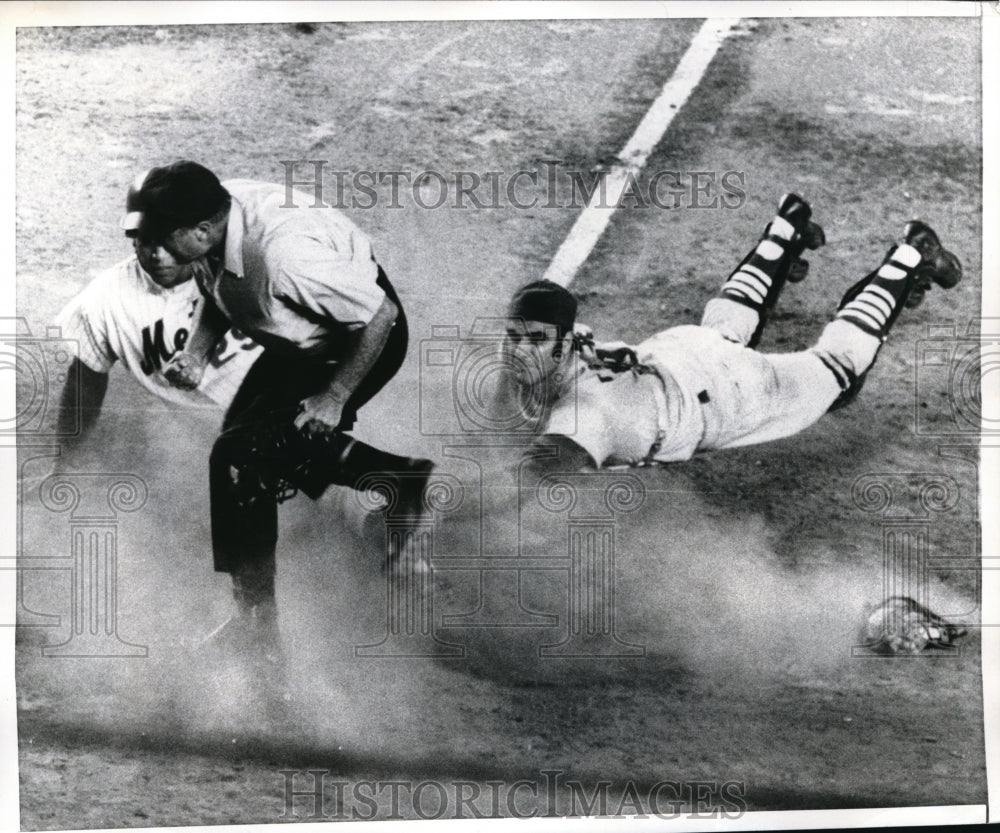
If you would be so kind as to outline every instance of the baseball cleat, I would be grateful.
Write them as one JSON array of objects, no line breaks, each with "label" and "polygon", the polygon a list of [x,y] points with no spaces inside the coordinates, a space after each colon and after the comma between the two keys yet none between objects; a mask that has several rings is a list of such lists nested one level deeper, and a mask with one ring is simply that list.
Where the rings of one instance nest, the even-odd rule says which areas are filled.
[{"label": "baseball cleat", "polygon": [[921,253],[921,263],[917,270],[916,281],[904,305],[909,308],[916,308],[923,300],[925,294],[933,282],[943,289],[951,289],[960,282],[962,275],[962,267],[958,258],[942,246],[937,235],[929,225],[918,220],[912,220],[906,226],[904,233],[904,241]]},{"label": "baseball cleat", "polygon": [[754,348],[758,343],[769,314],[787,282],[797,283],[805,278],[808,271],[808,263],[800,257],[806,249],[815,249],[824,244],[825,238],[822,228],[811,220],[811,206],[798,195],[789,193],[781,197],[775,217],[765,228],[763,235],[754,248],[743,260],[722,286],[720,293],[722,297],[752,309],[759,314],[758,324],[747,345]]},{"label": "baseball cleat", "polygon": [[424,498],[424,492],[434,468],[435,464],[431,460],[423,458],[410,458],[410,466],[400,479],[400,495],[395,514],[407,517],[422,518],[426,509]]},{"label": "baseball cleat", "polygon": [[273,601],[266,601],[239,611],[196,645],[196,649],[200,653],[243,659],[260,669],[282,669],[284,658],[277,621],[276,610]]},{"label": "baseball cleat", "polygon": [[241,669],[241,689],[269,723],[275,724],[287,721],[292,697],[288,682],[288,665],[281,642],[273,598],[252,606],[240,605],[240,610],[194,647],[201,660],[218,669]]},{"label": "baseball cleat", "polygon": [[934,231],[927,224],[912,220],[906,227],[903,243],[891,248],[877,271],[870,274],[849,289],[842,300],[836,318],[848,320],[864,331],[884,341],[903,308],[915,308],[921,303],[927,290],[935,283],[945,289],[955,286],[961,279],[961,264],[956,256],[942,247]]},{"label": "baseball cleat", "polygon": [[795,236],[793,240],[799,247],[797,254],[801,254],[805,249],[816,250],[826,243],[825,234],[821,226],[811,220],[811,207],[803,198],[793,193],[788,193],[783,196],[779,202],[777,215],[791,224],[795,231]]},{"label": "baseball cleat", "polygon": [[816,250],[826,243],[825,234],[820,225],[811,220],[811,206],[797,194],[790,193],[783,196],[779,202],[777,216],[787,221],[794,228],[794,234],[790,242],[789,249],[792,259],[786,281],[792,283],[802,282],[808,274],[809,263],[800,256],[806,250]]}]

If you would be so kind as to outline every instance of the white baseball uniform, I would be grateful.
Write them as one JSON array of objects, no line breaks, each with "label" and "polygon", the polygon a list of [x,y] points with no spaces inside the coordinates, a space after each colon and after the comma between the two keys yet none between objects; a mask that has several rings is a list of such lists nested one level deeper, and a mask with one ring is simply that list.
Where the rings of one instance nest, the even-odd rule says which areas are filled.
[{"label": "white baseball uniform", "polygon": [[189,280],[170,288],[159,287],[142,269],[134,255],[98,275],[84,290],[66,305],[57,318],[62,337],[77,342],[79,360],[94,372],[108,373],[116,361],[120,361],[145,388],[166,400],[186,406],[228,406],[247,371],[261,353],[261,348],[250,339],[232,330],[227,332],[214,351],[199,387],[191,392],[172,386],[163,375],[164,366],[185,346],[203,298],[195,280]]},{"label": "white baseball uniform", "polygon": [[814,348],[787,354],[765,354],[746,347],[758,323],[757,311],[724,298],[710,300],[700,326],[678,326],[659,332],[633,349],[644,372],[611,372],[591,367],[575,350],[570,355],[571,366],[539,434],[567,436],[587,451],[597,465],[689,460],[697,452],[761,443],[795,434],[817,421],[843,392],[830,363],[859,375],[871,366],[881,341],[843,319],[829,323]]}]

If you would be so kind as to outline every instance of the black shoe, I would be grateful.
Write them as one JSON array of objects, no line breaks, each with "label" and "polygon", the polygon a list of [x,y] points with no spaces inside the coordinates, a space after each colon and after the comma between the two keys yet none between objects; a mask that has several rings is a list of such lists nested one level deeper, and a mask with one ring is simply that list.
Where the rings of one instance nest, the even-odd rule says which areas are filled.
[{"label": "black shoe", "polygon": [[815,250],[826,244],[825,233],[820,225],[811,220],[811,206],[802,198],[796,194],[790,193],[783,196],[779,202],[777,215],[788,221],[797,232],[792,242],[795,257],[800,256],[806,249]]},{"label": "black shoe", "polygon": [[435,466],[432,460],[421,458],[411,458],[410,466],[406,471],[398,473],[399,498],[397,504],[392,513],[396,516],[421,520],[427,510],[425,499],[425,489]]},{"label": "black shoe", "polygon": [[937,235],[929,225],[918,220],[912,220],[907,225],[904,232],[904,242],[916,249],[921,253],[921,262],[915,277],[915,283],[904,305],[910,309],[919,306],[932,283],[944,289],[951,289],[960,282],[962,275],[962,267],[958,258],[942,246]]},{"label": "black shoe", "polygon": [[767,225],[760,240],[729,277],[720,290],[721,297],[751,308],[759,314],[758,324],[746,345],[752,348],[757,347],[769,316],[787,282],[796,283],[804,279],[808,272],[808,262],[800,257],[805,249],[816,249],[826,241],[822,228],[811,220],[811,208],[807,202],[796,194],[786,194],[780,200],[776,214],[779,219],[784,221],[793,229],[789,240],[786,228],[780,235],[774,232],[775,220]]},{"label": "black shoe", "polygon": [[879,269],[868,275],[849,289],[840,303],[837,317],[849,320],[860,328],[884,341],[903,308],[914,308],[920,305],[927,290],[935,283],[945,289],[953,287],[961,280],[961,264],[955,255],[943,248],[933,230],[926,224],[919,221],[912,221],[906,225],[903,244],[914,251],[908,251],[900,246],[892,246]]},{"label": "black shoe", "polygon": [[801,257],[805,250],[815,250],[826,244],[825,232],[820,225],[811,220],[811,206],[797,194],[790,193],[783,196],[779,203],[777,214],[791,224],[795,230],[795,235],[788,245],[791,261],[787,278],[789,283],[798,283],[806,278],[809,268],[809,263]]}]

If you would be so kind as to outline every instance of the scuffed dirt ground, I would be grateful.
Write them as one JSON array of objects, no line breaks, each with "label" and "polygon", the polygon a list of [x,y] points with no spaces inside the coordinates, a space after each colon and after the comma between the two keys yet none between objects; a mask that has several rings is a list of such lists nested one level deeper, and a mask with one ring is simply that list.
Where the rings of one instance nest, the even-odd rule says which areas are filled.
[{"label": "scuffed dirt ground", "polygon": [[[324,769],[334,780],[541,781],[543,770],[562,771],[558,796],[567,807],[566,781],[611,782],[612,809],[629,781],[643,792],[662,780],[743,783],[749,809],[805,809],[982,803],[985,799],[978,631],[953,655],[888,660],[850,656],[860,606],[878,596],[884,524],[852,503],[851,485],[868,473],[954,477],[960,493],[952,510],[928,517],[935,605],[975,620],[975,574],[960,567],[979,554],[975,465],[937,448],[967,443],[950,417],[947,380],[921,369],[919,347],[931,324],[964,326],[979,313],[980,253],[978,30],[975,20],[896,21],[874,20],[760,20],[728,43],[648,164],[648,170],[745,172],[747,203],[737,210],[624,210],[616,216],[576,282],[582,315],[600,335],[635,340],[668,325],[690,322],[755,238],[783,190],[808,196],[829,237],[806,283],[789,288],[761,349],[798,350],[816,336],[846,286],[871,269],[911,215],[930,220],[965,263],[967,280],[950,294],[935,292],[899,326],[857,404],[790,440],[639,473],[648,505],[622,522],[618,551],[620,639],[646,647],[640,660],[538,662],[536,648],[558,640],[558,628],[466,634],[467,659],[359,660],[352,646],[378,641],[385,628],[377,547],[339,528],[339,495],[284,508],[279,598],[296,687],[288,723],[263,722],[239,681],[188,658],[188,647],[228,613],[226,581],[210,569],[205,467],[217,415],[171,413],[117,372],[94,444],[94,470],[138,472],[151,486],[146,508],[121,522],[120,634],[151,649],[146,659],[43,659],[39,647],[65,638],[60,629],[21,628],[17,655],[22,825],[26,830],[282,821],[286,770]],[[613,159],[679,59],[698,22],[583,22],[321,25],[309,33],[293,26],[21,31],[18,44],[18,312],[38,332],[96,270],[127,253],[116,224],[125,187],[137,171],[175,157],[195,157],[224,175],[282,181],[281,159],[323,159],[339,170],[532,171],[551,158],[588,173]],[[572,209],[390,209],[384,187],[378,207],[357,213],[406,303],[416,343],[436,324],[469,325],[476,315],[497,314],[514,287],[540,274],[577,216]],[[419,434],[417,343],[400,375],[364,415],[362,434],[401,452],[440,455],[439,443]],[[41,510],[29,488],[24,499],[23,555],[66,556],[66,525]],[[24,601],[29,610],[66,615],[66,572],[26,573]],[[435,615],[468,611],[476,594],[466,575],[444,569],[437,574]],[[443,521],[439,540],[459,553],[478,519],[463,516]],[[530,609],[549,610],[558,595],[542,573],[523,590]],[[509,541],[515,530],[497,517],[492,540]],[[900,498],[900,512],[920,514],[912,494]],[[329,800],[325,818],[358,807]],[[45,466],[23,453],[27,479]],[[300,798],[293,808],[304,819],[313,807]],[[384,792],[377,817],[393,817]]]}]

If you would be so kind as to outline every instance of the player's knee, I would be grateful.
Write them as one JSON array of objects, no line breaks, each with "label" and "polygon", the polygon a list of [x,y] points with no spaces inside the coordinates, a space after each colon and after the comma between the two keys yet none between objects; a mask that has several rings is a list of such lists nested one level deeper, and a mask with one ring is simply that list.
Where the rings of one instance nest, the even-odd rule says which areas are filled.
[{"label": "player's knee", "polygon": [[839,365],[845,368],[855,377],[860,376],[869,370],[873,364],[882,345],[880,339],[865,332],[850,322],[842,320],[836,320],[827,324],[813,350],[819,354],[828,356]]},{"label": "player's knee", "polygon": [[718,331],[726,340],[742,344],[748,344],[758,329],[760,322],[760,312],[755,309],[728,298],[713,298],[706,306],[700,326]]}]

